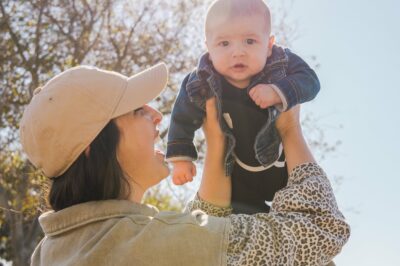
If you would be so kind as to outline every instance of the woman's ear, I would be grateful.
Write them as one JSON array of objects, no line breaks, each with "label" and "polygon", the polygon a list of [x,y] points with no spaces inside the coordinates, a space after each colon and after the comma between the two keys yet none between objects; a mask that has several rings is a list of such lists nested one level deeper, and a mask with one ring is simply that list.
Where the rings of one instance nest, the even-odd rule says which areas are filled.
[{"label": "woman's ear", "polygon": [[86,157],[89,158],[90,154],[90,144],[85,150],[84,152]]},{"label": "woman's ear", "polygon": [[268,57],[270,57],[272,53],[272,48],[275,43],[275,36],[273,35],[271,35],[268,42]]}]

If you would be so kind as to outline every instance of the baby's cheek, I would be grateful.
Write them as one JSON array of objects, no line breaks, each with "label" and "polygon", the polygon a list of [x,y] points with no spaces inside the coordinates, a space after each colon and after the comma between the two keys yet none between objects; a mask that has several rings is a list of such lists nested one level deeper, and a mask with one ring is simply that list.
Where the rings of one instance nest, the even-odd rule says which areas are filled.
[{"label": "baby's cheek", "polygon": [[221,73],[222,71],[223,73],[223,66],[220,62],[216,61],[218,62],[213,63],[213,65],[217,72]]},{"label": "baby's cheek", "polygon": [[264,69],[266,62],[266,58],[265,60],[261,60],[259,58],[256,64],[254,64],[256,69],[254,70],[258,73],[260,72]]}]

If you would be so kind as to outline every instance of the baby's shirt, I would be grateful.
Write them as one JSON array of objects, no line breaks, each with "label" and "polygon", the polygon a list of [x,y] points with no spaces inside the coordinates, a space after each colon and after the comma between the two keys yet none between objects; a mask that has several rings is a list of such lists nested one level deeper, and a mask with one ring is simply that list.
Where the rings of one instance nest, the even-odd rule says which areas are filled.
[{"label": "baby's shirt", "polygon": [[249,166],[254,167],[260,166],[260,163],[257,161],[254,149],[254,145],[257,134],[269,118],[267,109],[262,109],[254,103],[248,94],[246,89],[241,89],[234,86],[224,79],[221,80],[222,94],[222,109],[223,117],[231,130],[236,140],[235,150],[235,154],[240,160],[240,161]]},{"label": "baby's shirt", "polygon": [[231,130],[235,138],[236,142],[234,149],[235,165],[231,175],[232,181],[232,205],[236,213],[247,213],[268,212],[270,208],[268,202],[271,202],[276,192],[287,184],[287,170],[285,166],[285,158],[283,152],[283,146],[279,151],[280,157],[270,165],[264,166],[257,160],[254,146],[257,134],[269,119],[268,110],[260,108],[250,97],[245,89],[237,88],[224,79],[222,81],[222,108],[223,116]]}]

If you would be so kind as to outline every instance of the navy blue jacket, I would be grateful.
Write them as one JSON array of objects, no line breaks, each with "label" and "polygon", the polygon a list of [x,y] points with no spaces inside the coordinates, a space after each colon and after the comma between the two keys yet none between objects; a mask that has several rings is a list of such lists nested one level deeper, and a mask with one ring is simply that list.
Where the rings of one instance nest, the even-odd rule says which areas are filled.
[{"label": "navy blue jacket", "polygon": [[[221,109],[222,99],[221,76],[214,68],[206,52],[200,59],[197,68],[187,75],[183,81],[172,111],[169,130],[166,158],[170,160],[176,157],[183,157],[197,160],[197,152],[193,142],[195,131],[201,127],[205,114],[205,101],[212,97],[216,97],[219,124],[226,137],[225,166],[225,171],[228,176],[232,173],[234,162],[233,152],[236,140],[231,130],[223,118]],[[287,103],[287,110],[298,104],[312,100],[320,90],[320,84],[317,75],[303,60],[288,49],[273,45],[271,57],[269,57],[263,70],[253,78],[247,89],[248,93],[256,84],[273,84],[277,86]],[[276,107],[269,107],[267,120],[257,135],[254,146],[256,158],[262,166],[268,166],[278,159],[281,140],[274,123],[280,112]]]}]

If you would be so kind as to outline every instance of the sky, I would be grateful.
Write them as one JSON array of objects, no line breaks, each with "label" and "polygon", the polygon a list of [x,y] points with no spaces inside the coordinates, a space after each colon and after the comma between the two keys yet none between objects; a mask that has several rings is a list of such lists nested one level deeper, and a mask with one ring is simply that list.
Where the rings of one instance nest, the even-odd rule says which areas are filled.
[{"label": "sky", "polygon": [[397,104],[400,97],[400,86],[398,81],[400,76],[400,1],[392,0],[371,1],[351,0],[295,0],[290,10],[288,19],[297,21],[300,32],[300,38],[293,42],[290,48],[305,59],[315,56],[321,66],[316,70],[321,82],[321,91],[313,102],[305,104],[303,110],[318,117],[318,125],[322,127],[329,142],[341,141],[338,151],[328,156],[321,164],[330,177],[341,176],[342,180],[341,184],[335,187],[338,202],[352,228],[351,238],[335,261],[340,266],[367,265],[374,266],[378,265],[389,266],[400,265],[400,214],[399,210],[400,198],[400,175],[397,171],[397,163],[400,158],[400,119]]}]

